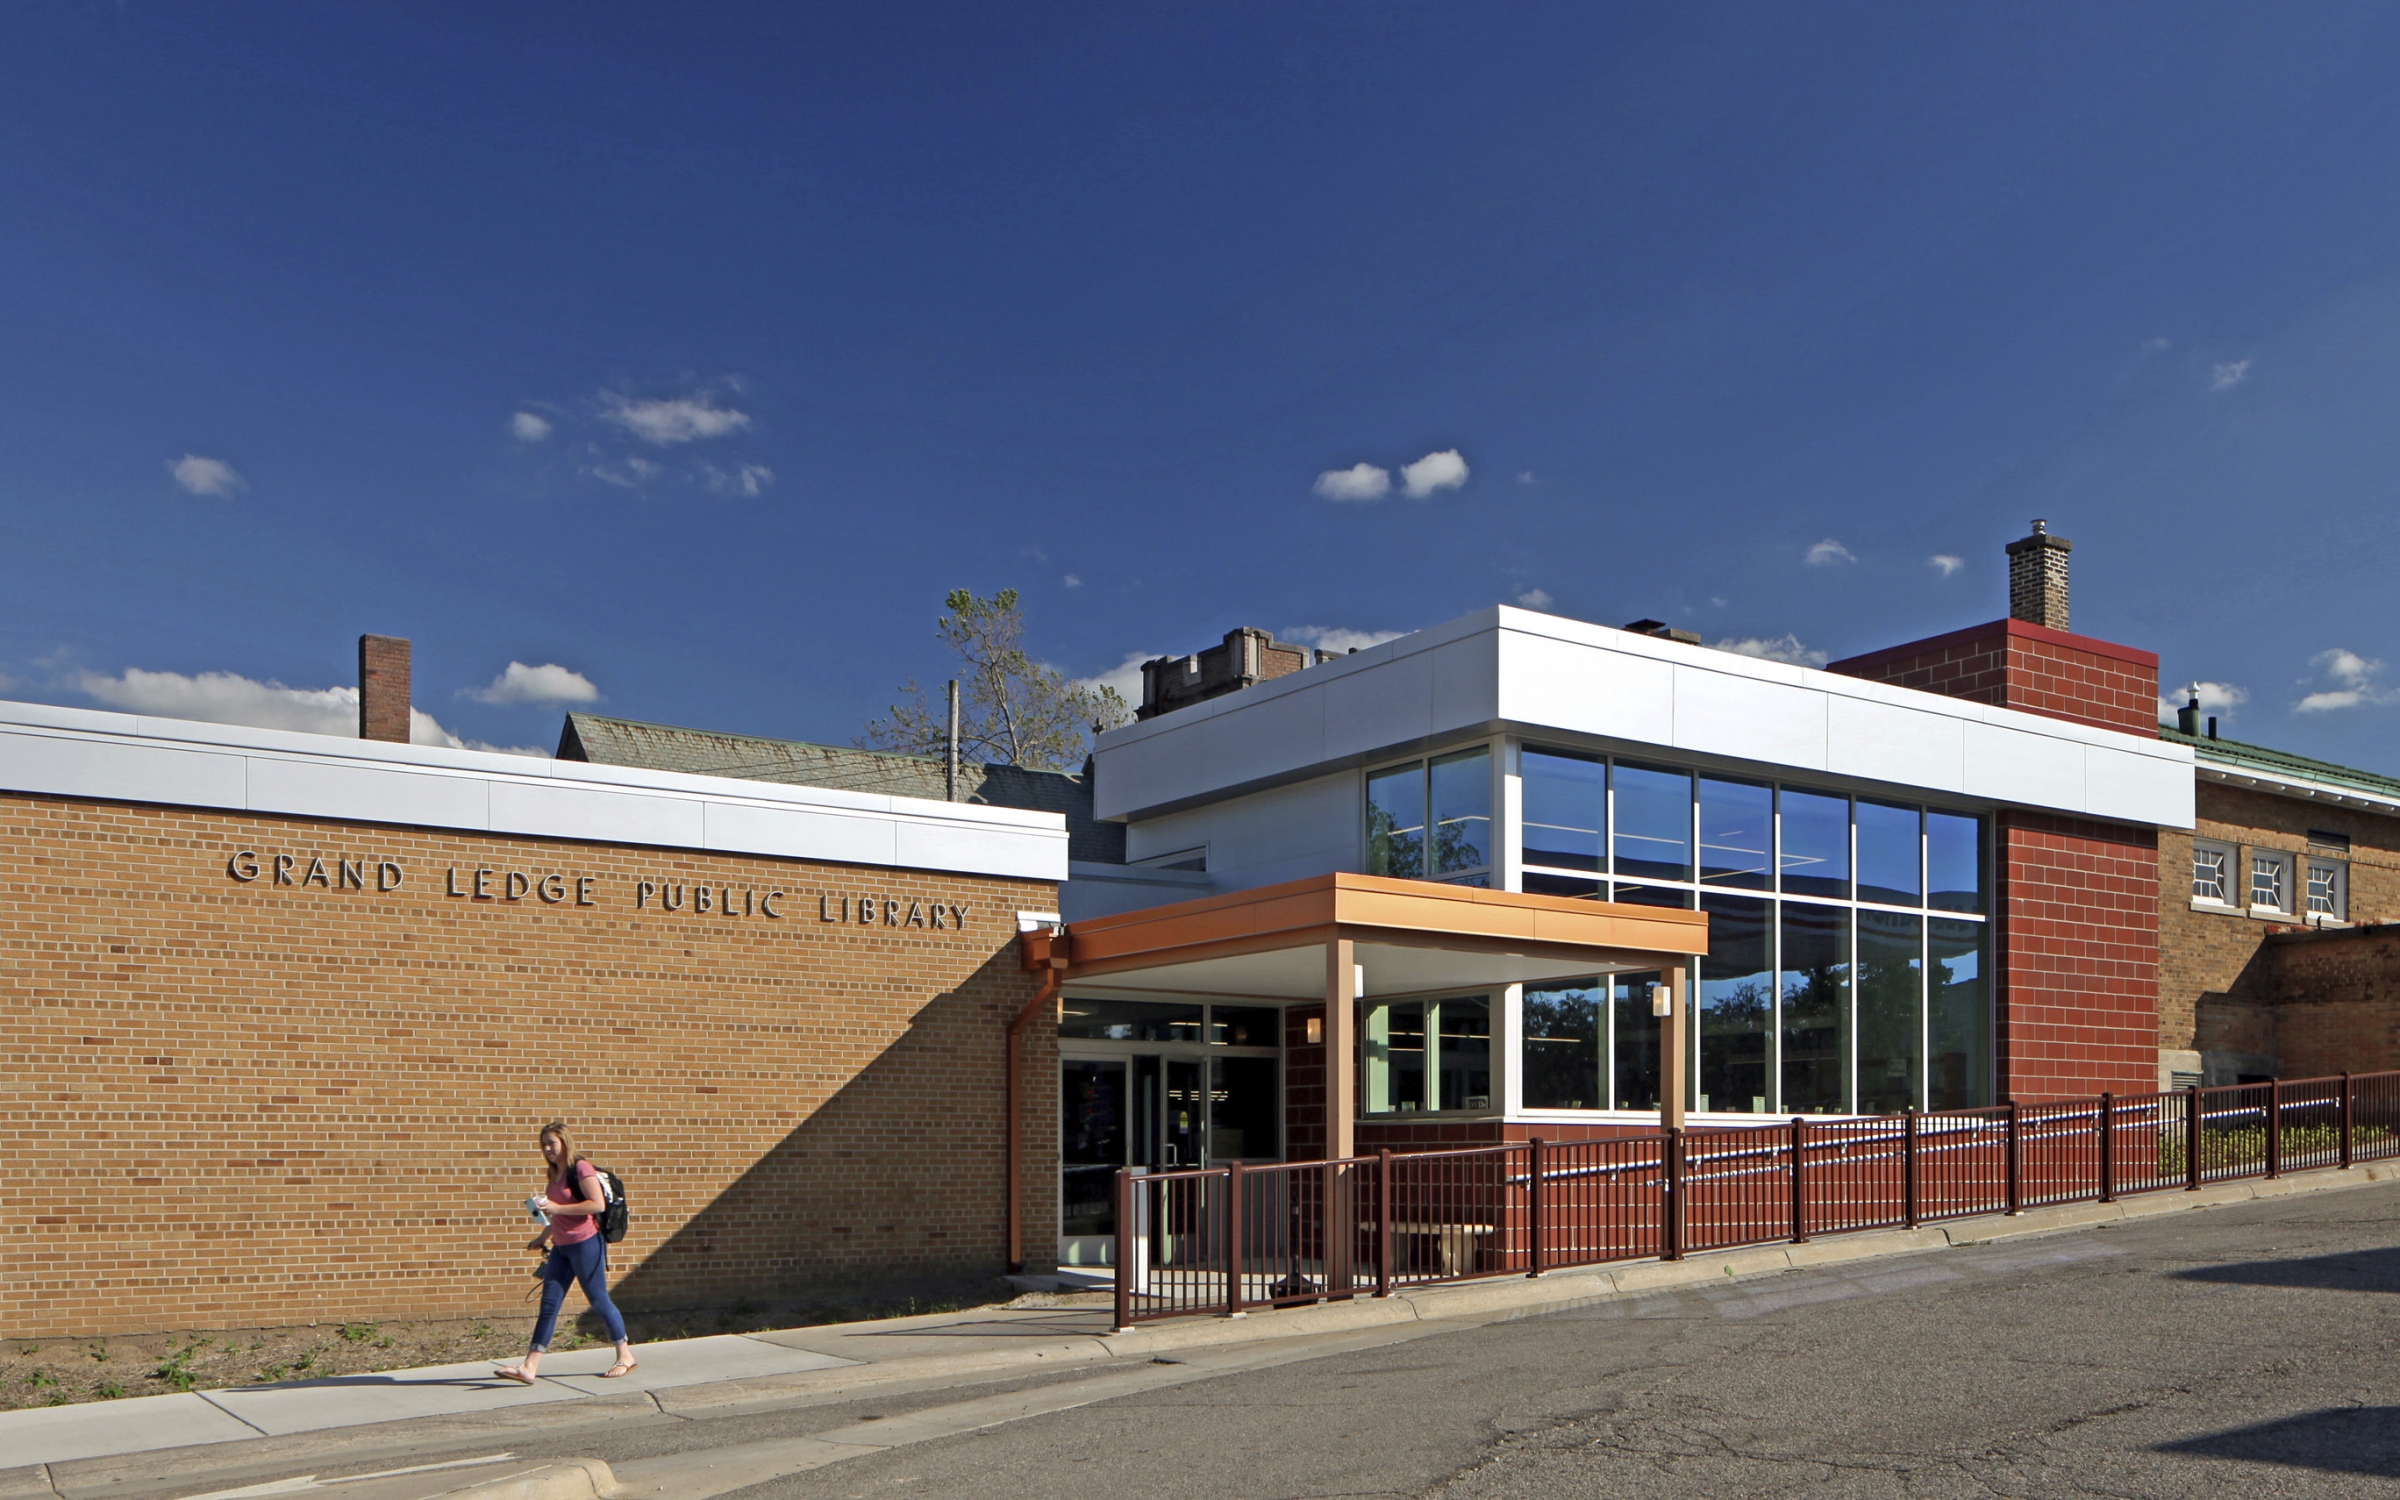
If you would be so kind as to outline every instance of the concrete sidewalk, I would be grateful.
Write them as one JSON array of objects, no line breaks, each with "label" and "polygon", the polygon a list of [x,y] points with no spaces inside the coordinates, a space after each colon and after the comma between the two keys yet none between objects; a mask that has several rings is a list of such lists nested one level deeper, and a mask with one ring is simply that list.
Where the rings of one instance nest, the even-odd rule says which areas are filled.
[{"label": "concrete sidewalk", "polygon": [[1007,1308],[638,1345],[641,1368],[621,1381],[597,1379],[614,1354],[606,1347],[552,1356],[532,1389],[495,1379],[488,1364],[459,1365],[0,1413],[0,1497],[55,1494],[59,1465],[425,1419],[450,1419],[465,1430],[521,1428],[518,1408],[542,1407],[546,1419],[607,1421],[626,1414],[702,1417],[881,1388],[961,1384],[1115,1361],[1141,1363],[1171,1351],[1431,1321],[1491,1322],[1561,1311],[1628,1294],[2088,1227],[2117,1221],[2400,1180],[2400,1162],[2142,1195],[2111,1204],[2075,1204],[1907,1230],[1875,1231],[1696,1255],[1679,1262],[1645,1261],[1455,1284],[1232,1318],[1193,1316],[1112,1333],[1109,1307]]}]

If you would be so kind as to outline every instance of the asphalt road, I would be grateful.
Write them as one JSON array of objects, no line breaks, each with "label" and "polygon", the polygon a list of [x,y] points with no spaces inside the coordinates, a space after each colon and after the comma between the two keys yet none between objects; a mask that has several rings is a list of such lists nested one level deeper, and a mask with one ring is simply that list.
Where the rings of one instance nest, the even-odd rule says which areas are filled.
[{"label": "asphalt road", "polygon": [[2400,1495],[2400,1193],[2380,1188],[2149,1220],[2111,1229],[1864,1264],[1839,1274],[1802,1273],[1458,1332],[1203,1380],[864,1457],[746,1489],[742,1497],[1057,1497],[1469,1497],[2028,1496]]}]

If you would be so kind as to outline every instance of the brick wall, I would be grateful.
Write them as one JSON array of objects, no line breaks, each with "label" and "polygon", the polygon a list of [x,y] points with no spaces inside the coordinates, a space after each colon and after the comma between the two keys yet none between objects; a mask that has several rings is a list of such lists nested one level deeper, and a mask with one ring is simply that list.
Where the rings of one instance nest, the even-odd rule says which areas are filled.
[{"label": "brick wall", "polygon": [[[1003,1254],[1002,1078],[1004,1025],[1034,989],[1014,955],[1014,911],[1054,907],[1049,884],[0,795],[0,1295],[12,1333],[28,1337],[424,1316],[525,1316],[532,1226],[517,1203],[542,1185],[535,1130],[561,1116],[586,1154],[627,1178],[635,1225],[611,1255],[620,1297],[631,1306],[692,1305],[890,1275],[998,1271]],[[1024,1124],[1029,1250],[1047,1257],[1056,1185],[1055,1038],[1037,1035],[1029,1049]],[[643,880],[680,890],[681,911],[634,899]],[[233,879],[238,850],[259,855],[257,879]],[[781,888],[780,920],[756,909]]]},{"label": "brick wall", "polygon": [[2158,723],[2156,654],[2010,618],[1829,664],[1827,671],[2149,736]]},{"label": "brick wall", "polygon": [[[2160,1047],[2170,1049],[2271,1055],[2272,1045],[2259,1045],[2265,1033],[2238,1009],[2264,999],[2263,970],[2258,963],[2267,936],[2296,925],[2253,918],[2244,911],[2196,909],[2190,898],[2194,838],[2235,846],[2235,878],[2245,878],[2248,850],[2255,847],[2291,853],[2295,871],[2305,870],[2311,830],[2347,836],[2349,843],[2349,918],[2358,923],[2400,921],[2400,820],[2361,810],[2345,809],[2203,780],[2196,786],[2196,827],[2190,834],[2169,829],[2160,835],[2161,938]],[[2332,858],[2320,848],[2313,857]]]},{"label": "brick wall", "polygon": [[2271,1043],[2267,1050],[2276,1058],[2278,1075],[2293,1078],[2400,1069],[2400,927],[2283,934],[2268,940],[2269,968],[2261,998],[2271,1017]]},{"label": "brick wall", "polygon": [[2001,937],[1999,963],[2001,1096],[2029,1100],[2151,1090],[2157,1075],[2159,924],[2156,830],[2022,812],[2007,812],[1998,817]]}]

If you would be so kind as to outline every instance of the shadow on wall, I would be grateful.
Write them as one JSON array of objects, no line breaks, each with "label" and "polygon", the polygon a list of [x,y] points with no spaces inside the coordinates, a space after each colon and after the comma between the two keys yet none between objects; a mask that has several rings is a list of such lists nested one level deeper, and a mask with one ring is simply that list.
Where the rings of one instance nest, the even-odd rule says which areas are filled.
[{"label": "shadow on wall", "polygon": [[2232,1263],[2188,1269],[2173,1273],[2177,1280],[2279,1287],[2394,1293],[2400,1293],[2400,1246],[2379,1248],[2299,1259]]},{"label": "shadow on wall", "polygon": [[[997,1277],[1005,1257],[1002,1067],[1006,1027],[1027,988],[1012,944],[959,986],[925,1005],[905,1032],[661,1244],[642,1234],[642,1182],[627,1174],[634,1223],[611,1256],[640,1255],[640,1263],[612,1282],[612,1296],[629,1312],[787,1299],[933,1277]],[[1022,1101],[1027,1224],[1053,1223],[1057,1124],[1055,1046],[1036,1025],[1025,1047],[1026,1096]],[[1028,1235],[1028,1257],[1050,1254],[1049,1235]]]},{"label": "shadow on wall", "polygon": [[2323,1471],[2400,1478],[2400,1406],[2368,1406],[2326,1409],[2161,1446],[2157,1451],[2314,1469]]}]

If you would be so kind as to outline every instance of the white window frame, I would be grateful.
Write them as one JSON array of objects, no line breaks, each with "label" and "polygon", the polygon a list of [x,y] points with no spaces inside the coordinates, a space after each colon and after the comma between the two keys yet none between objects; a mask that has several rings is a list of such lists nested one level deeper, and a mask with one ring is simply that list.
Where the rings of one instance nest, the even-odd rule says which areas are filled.
[{"label": "white window frame", "polygon": [[[2244,864],[2245,878],[2245,896],[2250,911],[2255,915],[2288,917],[2293,914],[2292,898],[2295,861],[2290,851],[2252,847]],[[2275,872],[2274,883],[2280,888],[2281,898],[2279,904],[2258,901],[2260,876],[2271,869]]]},{"label": "white window frame", "polygon": [[[2240,905],[2231,900],[2230,893],[2237,879],[2244,871],[2236,845],[2215,840],[2194,839],[2193,847],[2191,904],[2196,908],[2210,910],[2240,911]],[[2199,863],[2202,854],[2214,854],[2222,861],[2219,870],[2219,895],[2213,898],[2201,894],[2198,887],[2200,882]]]},{"label": "white window frame", "polygon": [[[2306,858],[2305,867],[2307,878],[2307,914],[2310,920],[2330,925],[2347,925],[2348,865],[2343,861],[2311,855]],[[2320,909],[2317,894],[2319,872],[2327,872],[2329,888],[2327,904]]]}]

